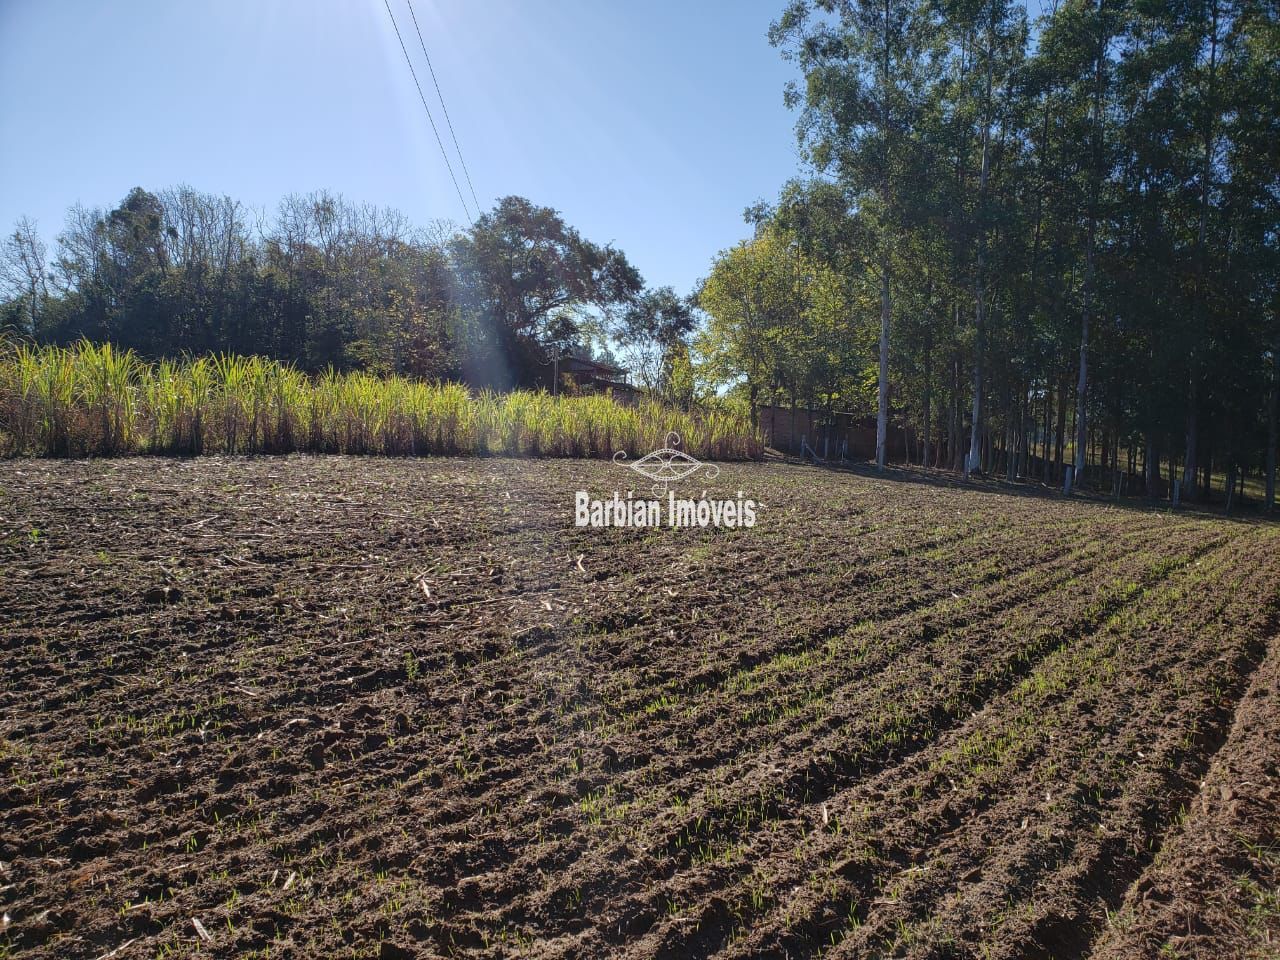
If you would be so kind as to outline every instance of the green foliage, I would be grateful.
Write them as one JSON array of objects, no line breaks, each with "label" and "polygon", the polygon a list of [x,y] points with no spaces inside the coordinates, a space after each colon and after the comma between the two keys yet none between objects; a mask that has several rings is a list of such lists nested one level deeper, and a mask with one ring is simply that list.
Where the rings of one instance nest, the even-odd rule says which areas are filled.
[{"label": "green foliage", "polygon": [[623,314],[618,333],[629,366],[636,374],[641,384],[659,396],[686,405],[692,400],[692,383],[689,373],[687,338],[695,326],[694,298],[680,298],[671,287],[662,287],[639,295]]},{"label": "green foliage", "polygon": [[[1275,401],[1280,385],[1271,360],[1280,345],[1280,257],[1274,133],[1280,113],[1280,64],[1274,10],[1247,0],[1212,0],[1185,6],[1069,0],[1046,9],[1032,31],[1023,10],[1002,0],[965,3],[796,2],[787,4],[769,36],[802,74],[786,93],[798,111],[797,138],[815,176],[786,184],[776,205],[756,204],[747,214],[758,230],[786,230],[808,257],[835,270],[855,290],[847,322],[858,331],[880,322],[888,327],[892,414],[931,463],[959,465],[972,440],[982,468],[1060,482],[1059,468],[1079,448],[1096,483],[1147,462],[1149,484],[1179,463],[1191,479],[1200,467],[1274,469],[1277,440]],[[767,391],[776,379],[769,338],[738,325],[760,343],[736,347],[735,371]],[[861,344],[847,375],[863,384],[875,346]],[[881,282],[880,298],[867,295],[871,282]]]},{"label": "green foliage", "polygon": [[509,196],[464,232],[442,225],[418,232],[395,210],[355,206],[328,192],[286,198],[261,240],[255,238],[248,213],[238,202],[181,187],[155,194],[136,187],[113,211],[71,209],[51,272],[32,224],[22,221],[0,251],[0,324],[47,343],[109,342],[151,358],[222,352],[263,355],[314,373],[331,368],[432,379],[462,379],[477,387],[550,384],[545,369],[549,354],[585,353],[603,337],[610,318],[637,300],[644,283],[621,251],[587,241],[554,210]]},{"label": "green foliage", "polygon": [[696,340],[703,376],[720,387],[745,381],[751,405],[766,400],[795,400],[849,409],[865,399],[858,382],[872,333],[856,321],[858,297],[866,292],[826,265],[807,255],[793,233],[768,225],[754,238],[720,254],[698,296],[699,304],[710,318]]}]

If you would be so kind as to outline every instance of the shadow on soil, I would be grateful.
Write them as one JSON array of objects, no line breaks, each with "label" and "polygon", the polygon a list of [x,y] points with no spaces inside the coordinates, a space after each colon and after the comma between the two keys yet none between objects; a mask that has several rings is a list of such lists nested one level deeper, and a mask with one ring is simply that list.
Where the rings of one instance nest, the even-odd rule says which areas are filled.
[{"label": "shadow on soil", "polygon": [[1267,515],[1262,504],[1252,500],[1238,501],[1229,515],[1222,503],[1185,503],[1175,510],[1168,501],[1136,496],[1113,497],[1090,490],[1078,490],[1070,497],[1065,496],[1060,489],[1037,481],[1023,480],[1012,482],[989,475],[976,475],[965,481],[959,473],[945,469],[926,470],[922,467],[890,465],[881,473],[871,461],[811,461],[769,449],[764,462],[808,467],[818,470],[897,482],[952,489],[969,489],[1005,495],[1061,502],[1069,501],[1142,513],[1156,512],[1197,519],[1214,519],[1248,525],[1271,525],[1280,523],[1280,511]]}]

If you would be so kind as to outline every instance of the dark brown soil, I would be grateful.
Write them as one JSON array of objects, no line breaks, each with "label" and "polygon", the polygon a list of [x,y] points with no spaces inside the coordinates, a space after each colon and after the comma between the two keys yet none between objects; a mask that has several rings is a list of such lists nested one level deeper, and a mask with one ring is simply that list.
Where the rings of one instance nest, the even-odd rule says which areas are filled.
[{"label": "dark brown soil", "polygon": [[265,458],[0,463],[0,907],[0,954],[53,958],[422,956],[1075,958],[1280,956],[1280,528],[781,465],[723,465],[707,496],[755,498],[760,520],[752,530],[574,528],[574,490],[606,496],[635,479],[610,462]]},{"label": "dark brown soil", "polygon": [[1213,760],[1180,829],[1172,829],[1150,867],[1132,888],[1094,955],[1107,960],[1178,957],[1255,959],[1280,957],[1280,723],[1280,649],[1273,643],[1266,659],[1257,671],[1238,706],[1229,736]]}]

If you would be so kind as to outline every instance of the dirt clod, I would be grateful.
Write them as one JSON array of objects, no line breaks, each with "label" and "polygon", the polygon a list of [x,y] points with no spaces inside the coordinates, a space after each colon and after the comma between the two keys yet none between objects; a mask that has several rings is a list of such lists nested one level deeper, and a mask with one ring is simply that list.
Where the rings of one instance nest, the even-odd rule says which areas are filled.
[{"label": "dirt clod", "polygon": [[1271,957],[1280,938],[1276,806],[1280,791],[1280,529],[1272,525],[1126,509],[899,474],[886,478],[780,465],[725,464],[708,497],[753,496],[761,505],[754,529],[590,529],[573,525],[574,491],[607,497],[626,480],[611,462],[213,457],[196,460],[7,461],[0,469],[0,844],[0,952],[42,960],[140,956],[779,957]]}]

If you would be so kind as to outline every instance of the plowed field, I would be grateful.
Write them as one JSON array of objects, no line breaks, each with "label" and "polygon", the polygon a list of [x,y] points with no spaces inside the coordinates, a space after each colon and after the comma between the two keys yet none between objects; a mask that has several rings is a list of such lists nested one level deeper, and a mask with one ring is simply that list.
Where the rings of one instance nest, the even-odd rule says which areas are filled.
[{"label": "plowed field", "polygon": [[586,529],[573,526],[574,490],[607,496],[629,483],[609,462],[291,458],[0,463],[0,902],[0,954],[51,958],[216,957],[1073,957],[1280,957],[1280,527],[782,465],[723,465],[707,496],[755,498],[759,523],[751,529]]}]

